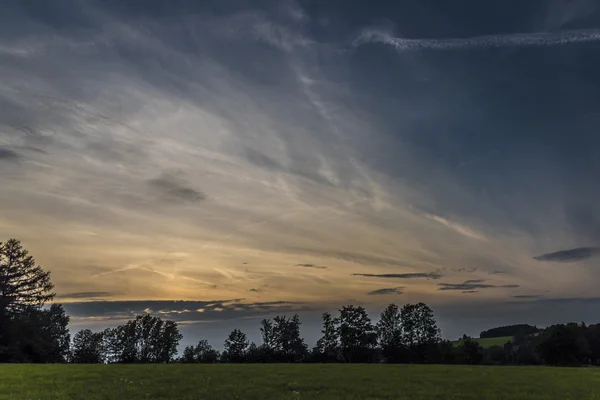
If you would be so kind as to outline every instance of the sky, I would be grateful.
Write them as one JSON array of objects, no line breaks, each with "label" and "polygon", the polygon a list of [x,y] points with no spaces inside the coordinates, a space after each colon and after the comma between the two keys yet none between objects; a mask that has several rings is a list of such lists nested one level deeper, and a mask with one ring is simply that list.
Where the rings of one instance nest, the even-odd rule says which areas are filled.
[{"label": "sky", "polygon": [[597,322],[600,314],[600,157],[600,4],[593,0],[502,1],[498,2],[429,0],[409,1],[256,1],[62,0],[54,2],[0,0],[0,240],[17,237],[43,267],[51,271],[57,300],[65,305],[73,329],[110,327],[143,312],[178,321],[186,344],[205,338],[218,348],[230,330],[240,327],[256,341],[260,318],[300,313],[303,333],[310,345],[319,337],[320,314],[348,304],[364,305],[375,321],[385,305],[425,302],[433,308],[444,337],[451,339],[502,324],[527,323],[542,325],[571,321]]}]

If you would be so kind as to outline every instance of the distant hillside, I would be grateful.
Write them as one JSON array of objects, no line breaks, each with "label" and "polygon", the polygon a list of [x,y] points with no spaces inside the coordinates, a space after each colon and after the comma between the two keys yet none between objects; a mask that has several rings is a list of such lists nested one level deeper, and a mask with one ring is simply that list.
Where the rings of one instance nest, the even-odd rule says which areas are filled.
[{"label": "distant hillside", "polygon": [[534,334],[541,331],[538,327],[525,324],[518,324],[514,325],[511,325],[493,328],[488,330],[482,331],[480,334],[480,338],[495,338],[508,336],[512,337],[522,335],[527,335]]},{"label": "distant hillside", "polygon": [[[514,341],[512,336],[505,336],[503,337],[481,338],[472,338],[472,340],[477,341],[481,347],[486,348],[493,346],[498,346],[503,347],[506,343]],[[452,343],[456,346],[460,345],[460,344],[463,339],[460,339]]]}]

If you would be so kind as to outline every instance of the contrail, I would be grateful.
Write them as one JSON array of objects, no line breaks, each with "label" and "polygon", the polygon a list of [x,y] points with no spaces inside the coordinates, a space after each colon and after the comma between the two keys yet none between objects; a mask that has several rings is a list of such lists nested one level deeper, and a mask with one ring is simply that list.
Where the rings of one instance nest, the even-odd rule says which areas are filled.
[{"label": "contrail", "polygon": [[384,31],[370,30],[365,31],[354,41],[353,45],[358,46],[365,43],[383,43],[393,46],[396,50],[401,52],[427,50],[456,50],[479,49],[509,47],[523,47],[563,45],[575,43],[596,42],[600,41],[600,30],[578,30],[543,33],[512,34],[479,36],[468,38],[428,39],[415,39],[395,37]]}]

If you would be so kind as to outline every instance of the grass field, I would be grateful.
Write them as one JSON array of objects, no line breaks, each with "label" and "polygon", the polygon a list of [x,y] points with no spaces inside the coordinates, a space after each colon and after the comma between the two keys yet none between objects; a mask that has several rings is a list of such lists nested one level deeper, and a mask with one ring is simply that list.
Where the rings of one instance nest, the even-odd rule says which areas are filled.
[{"label": "grass field", "polygon": [[[485,348],[493,346],[498,346],[502,347],[508,342],[513,340],[513,336],[504,336],[505,337],[482,338],[484,339],[478,338],[472,338],[477,341],[478,341],[481,346]],[[454,344],[458,345],[461,341],[461,339],[458,340],[453,342]]]},{"label": "grass field", "polygon": [[173,365],[0,365],[0,399],[75,399],[127,399],[329,399],[404,399],[408,400],[435,399],[471,399],[475,400],[498,399],[512,400],[516,399],[531,400],[600,399],[600,369],[586,368],[516,367],[426,366],[414,365],[272,365]]}]

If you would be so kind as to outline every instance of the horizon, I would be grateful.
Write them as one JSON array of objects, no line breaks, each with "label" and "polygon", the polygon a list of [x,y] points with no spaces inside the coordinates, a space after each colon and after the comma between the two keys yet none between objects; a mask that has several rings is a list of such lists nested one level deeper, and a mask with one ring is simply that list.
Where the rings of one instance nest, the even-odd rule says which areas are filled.
[{"label": "horizon", "polygon": [[385,305],[425,302],[433,309],[444,339],[454,339],[498,326],[524,323],[541,327],[563,322],[593,322],[600,309],[597,283],[600,279],[600,167],[597,156],[600,146],[600,9],[593,0],[506,2],[485,5],[469,0],[451,8],[442,0],[429,0],[414,4],[299,1],[181,1],[168,5],[162,2],[79,1],[54,3],[2,1],[0,20],[0,156],[0,242],[16,237],[52,276],[58,301],[71,316],[71,329],[103,329],[145,312],[178,322],[184,336],[181,347],[207,338],[218,349],[231,329],[240,328],[258,343],[260,319],[299,313],[306,342],[314,343],[320,332],[320,314],[350,304],[365,306],[374,322]]}]

